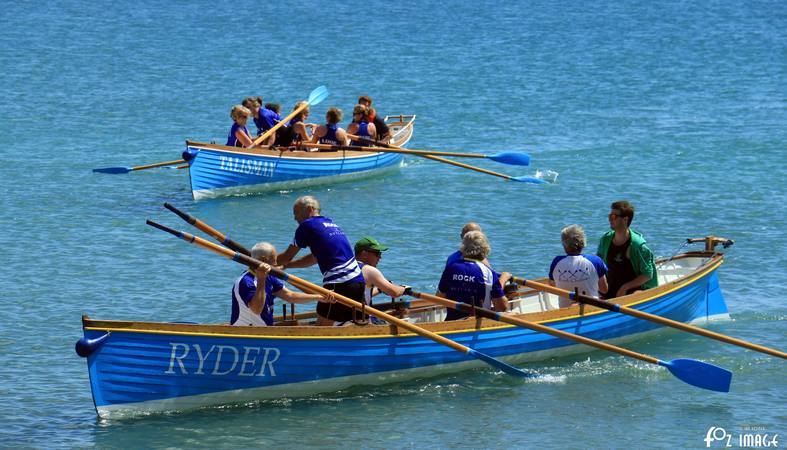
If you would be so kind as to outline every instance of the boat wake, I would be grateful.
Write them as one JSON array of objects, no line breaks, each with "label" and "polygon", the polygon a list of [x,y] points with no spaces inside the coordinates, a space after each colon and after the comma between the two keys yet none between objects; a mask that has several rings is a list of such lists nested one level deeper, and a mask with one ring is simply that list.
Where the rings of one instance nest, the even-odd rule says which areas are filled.
[{"label": "boat wake", "polygon": [[535,178],[540,179],[546,181],[550,183],[555,183],[559,174],[558,172],[551,170],[537,170],[534,176]]}]

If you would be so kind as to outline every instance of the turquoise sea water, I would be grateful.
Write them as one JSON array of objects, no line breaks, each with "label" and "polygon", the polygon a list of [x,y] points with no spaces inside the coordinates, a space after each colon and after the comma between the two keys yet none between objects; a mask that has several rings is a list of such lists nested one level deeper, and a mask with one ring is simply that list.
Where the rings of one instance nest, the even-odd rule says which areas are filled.
[{"label": "turquoise sea water", "polygon": [[[313,193],[353,240],[369,234],[390,246],[379,266],[389,278],[428,292],[436,287],[445,257],[457,248],[459,227],[469,219],[481,222],[493,245],[492,263],[499,269],[531,277],[544,276],[552,257],[561,252],[559,230],[570,222],[585,225],[592,250],[604,230],[610,202],[626,198],[637,205],[635,227],[645,234],[657,256],[671,256],[685,238],[716,234],[736,241],[719,273],[733,321],[711,325],[711,329],[783,350],[787,347],[785,213],[787,126],[787,9],[782,1],[724,2],[581,2],[367,3],[366,10],[354,4],[293,1],[274,5],[230,2],[17,2],[4,4],[0,32],[0,209],[2,273],[0,277],[0,446],[9,448],[260,447],[476,448],[701,447],[711,425],[736,434],[753,425],[783,437],[787,432],[785,361],[671,330],[639,341],[632,348],[664,359],[697,357],[735,372],[730,394],[709,393],[680,383],[663,370],[603,352],[546,361],[527,368],[555,376],[541,382],[519,382],[488,370],[371,389],[356,389],[306,400],[286,400],[124,421],[99,421],[95,417],[84,360],[73,353],[82,314],[105,319],[220,322],[229,318],[229,291],[240,267],[144,226],[145,218],[187,227],[160,205],[167,200],[247,244],[267,239],[283,250],[295,229],[290,206],[299,195]],[[538,169],[559,172],[558,183],[546,186],[516,184],[428,161],[410,159],[398,175],[308,190],[198,202],[192,202],[184,170],[160,169],[122,175],[93,174],[94,167],[139,165],[178,158],[186,138],[223,141],[230,123],[228,109],[246,95],[261,95],[288,108],[323,83],[332,95],[312,111],[315,121],[333,104],[349,111],[360,93],[372,95],[381,113],[419,115],[411,148],[483,152],[525,150],[534,158],[528,169],[478,162],[479,166],[513,175],[533,175]],[[318,281],[317,269],[296,271],[297,275]]]}]

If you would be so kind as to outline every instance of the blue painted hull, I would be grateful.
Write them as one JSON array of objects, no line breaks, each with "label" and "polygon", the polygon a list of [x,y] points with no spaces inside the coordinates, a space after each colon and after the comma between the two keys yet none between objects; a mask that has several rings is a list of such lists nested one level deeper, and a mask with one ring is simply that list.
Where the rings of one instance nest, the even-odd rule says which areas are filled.
[{"label": "blue painted hull", "polygon": [[[99,416],[119,416],[150,411],[179,410],[272,398],[301,396],[333,391],[355,385],[370,385],[429,376],[484,366],[482,362],[418,336],[392,335],[389,326],[350,327],[346,329],[333,327],[241,327],[129,322],[97,321],[83,318],[84,337],[91,339],[110,334],[87,359],[94,401]],[[458,322],[423,324],[422,326],[467,346],[512,363],[537,360],[553,356],[594,350],[568,341],[516,327],[484,320],[479,328],[474,319]],[[729,316],[718,282],[716,269],[721,263],[721,258],[702,267],[685,279],[635,295],[629,306],[682,322],[695,322]],[[542,318],[521,316],[558,329],[599,340],[625,340],[656,329],[661,325],[602,310],[573,308],[541,313]]]},{"label": "blue painted hull", "polygon": [[400,168],[403,158],[401,154],[389,153],[331,152],[320,153],[308,152],[275,152],[271,151],[245,152],[241,149],[236,149],[208,144],[188,143],[186,152],[192,155],[189,165],[190,182],[193,198],[199,199],[248,194],[294,189],[370,177]]}]

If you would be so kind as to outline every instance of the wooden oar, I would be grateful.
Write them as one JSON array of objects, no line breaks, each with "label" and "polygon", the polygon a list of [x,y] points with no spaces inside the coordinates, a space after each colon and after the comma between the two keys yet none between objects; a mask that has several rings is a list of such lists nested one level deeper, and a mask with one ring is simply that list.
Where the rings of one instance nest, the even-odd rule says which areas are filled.
[{"label": "wooden oar", "polygon": [[677,378],[691,385],[710,390],[722,392],[729,392],[732,374],[730,371],[705,362],[691,359],[676,359],[669,361],[660,360],[654,357],[588,338],[501,313],[428,294],[408,291],[407,294],[430,302],[440,304],[458,311],[518,326],[564,339],[572,340],[577,342],[667,368]]},{"label": "wooden oar", "polygon": [[[437,156],[441,156],[477,158],[483,158],[505,164],[527,166],[530,164],[530,157],[527,153],[510,151],[491,154],[468,153],[435,151],[426,150],[408,149],[387,144],[385,144],[391,147],[372,147],[350,146],[332,146],[325,144],[310,144],[306,143],[301,146],[308,147],[343,150],[376,151],[381,152],[385,151],[389,152],[393,149],[395,153],[399,153],[420,156],[428,155]],[[360,140],[372,143],[376,143],[377,141],[368,140],[354,135],[349,135],[349,137],[355,140]]]},{"label": "wooden oar", "polygon": [[[508,181],[512,181],[539,184],[548,184],[548,182],[537,178],[524,176],[515,177],[474,166],[467,164],[461,163],[448,159],[442,157],[429,154],[421,154],[417,156],[448,164],[491,175],[502,178]],[[395,153],[404,153],[400,150],[407,150],[394,145],[367,139],[358,136],[348,135],[352,138],[373,144],[379,148],[373,151],[387,151]],[[370,151],[368,146],[365,151]]]},{"label": "wooden oar", "polygon": [[164,207],[168,209],[180,217],[185,221],[211,236],[225,246],[233,250],[241,253],[247,256],[251,256],[251,252],[241,244],[229,238],[225,235],[198,219],[180,210],[172,205],[168,202],[164,202]]},{"label": "wooden oar", "polygon": [[183,159],[179,159],[181,160],[176,160],[151,164],[147,165],[131,167],[112,167],[93,169],[93,172],[116,174],[125,173],[141,170],[159,167],[181,164],[187,161]]},{"label": "wooden oar", "polygon": [[259,267],[266,266],[270,268],[270,273],[276,277],[286,281],[304,291],[318,293],[326,298],[333,297],[341,303],[351,308],[362,309],[375,316],[418,335],[483,361],[511,375],[522,377],[532,377],[536,375],[524,371],[492,357],[427,330],[366,305],[297,277],[286,273],[279,269],[245,255],[226,248],[185,232],[175,230],[147,219],[147,224],[194,244],[212,251],[227,258],[245,265],[254,270]]},{"label": "wooden oar", "polygon": [[276,124],[270,129],[258,137],[253,142],[253,147],[258,145],[274,133],[281,127],[302,111],[308,106],[318,104],[324,100],[329,94],[328,89],[324,86],[320,86],[313,90],[304,104],[292,111],[291,113]]},{"label": "wooden oar", "polygon": [[787,353],[772,348],[766,347],[694,326],[618,304],[565,290],[546,284],[513,276],[512,281],[540,291],[544,291],[576,301],[612,311],[621,313],[675,328],[692,333],[774,356],[787,359]]}]

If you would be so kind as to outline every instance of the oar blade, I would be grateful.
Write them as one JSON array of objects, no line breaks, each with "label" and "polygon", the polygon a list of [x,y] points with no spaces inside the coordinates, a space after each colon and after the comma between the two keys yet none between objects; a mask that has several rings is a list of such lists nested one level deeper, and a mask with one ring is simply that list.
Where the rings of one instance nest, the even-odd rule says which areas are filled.
[{"label": "oar blade", "polygon": [[510,365],[502,361],[485,354],[469,348],[468,355],[472,356],[487,363],[496,368],[501,370],[506,373],[517,377],[528,378],[537,377],[538,375],[533,373],[527,372]]},{"label": "oar blade", "polygon": [[548,182],[544,180],[537,178],[525,176],[520,176],[518,177],[511,177],[510,180],[518,182],[528,183],[535,184],[548,184]]},{"label": "oar blade", "polygon": [[127,173],[131,171],[131,168],[125,167],[106,167],[108,168],[103,168],[93,169],[92,171],[95,173],[103,173],[116,174]]},{"label": "oar blade", "polygon": [[308,102],[310,105],[314,105],[318,104],[328,97],[329,92],[326,86],[320,86],[314,89],[311,93],[308,98]]},{"label": "oar blade", "polygon": [[486,155],[486,158],[493,160],[493,161],[505,164],[512,165],[529,166],[531,157],[527,154],[522,152],[501,152],[494,154]]},{"label": "oar blade", "polygon": [[659,361],[659,365],[666,367],[674,376],[687,383],[701,388],[719,392],[729,392],[732,376],[732,372],[717,366],[697,360],[689,359],[675,359],[668,362]]}]

